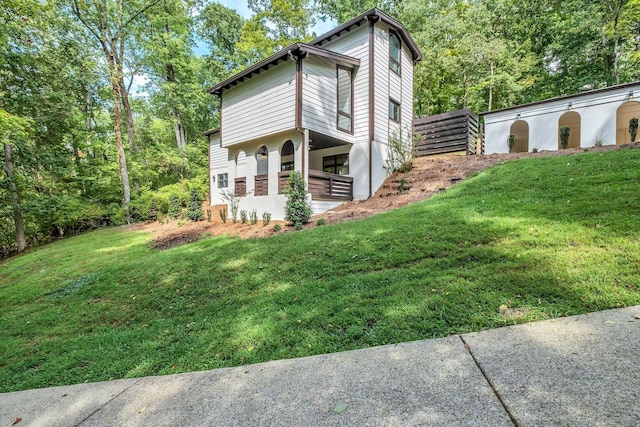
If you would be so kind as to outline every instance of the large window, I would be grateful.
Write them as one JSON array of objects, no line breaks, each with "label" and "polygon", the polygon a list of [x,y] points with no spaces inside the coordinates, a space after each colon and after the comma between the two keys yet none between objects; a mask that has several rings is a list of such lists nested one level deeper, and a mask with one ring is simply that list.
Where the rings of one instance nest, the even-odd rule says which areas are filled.
[{"label": "large window", "polygon": [[352,133],[353,131],[353,85],[352,74],[353,70],[337,65],[337,128],[344,131]]},{"label": "large window", "polygon": [[228,186],[228,173],[224,173],[222,174],[218,174],[217,176],[218,184],[218,188],[227,188]]},{"label": "large window", "polygon": [[323,171],[329,173],[344,175],[349,175],[349,167],[348,162],[349,154],[339,154],[341,155],[328,156],[323,158]]},{"label": "large window", "polygon": [[401,43],[399,38],[396,33],[390,32],[389,39],[389,68],[395,72],[395,73],[400,74],[401,68]]},{"label": "large window", "polygon": [[390,98],[389,103],[389,118],[394,121],[399,122],[400,120],[400,103]]}]

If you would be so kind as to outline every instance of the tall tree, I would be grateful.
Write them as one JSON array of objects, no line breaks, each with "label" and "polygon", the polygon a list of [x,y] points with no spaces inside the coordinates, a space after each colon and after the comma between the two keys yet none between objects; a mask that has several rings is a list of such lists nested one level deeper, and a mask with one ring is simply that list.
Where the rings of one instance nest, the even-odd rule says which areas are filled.
[{"label": "tall tree", "polygon": [[113,110],[114,130],[123,190],[123,203],[128,223],[130,219],[129,206],[131,199],[128,168],[122,138],[122,117],[121,106],[123,102],[123,62],[126,54],[125,49],[126,40],[133,33],[135,24],[139,23],[146,12],[157,4],[159,0],[150,0],[146,2],[117,0],[95,1],[72,0],[71,6],[74,14],[99,45],[104,55],[107,64],[113,99]]}]

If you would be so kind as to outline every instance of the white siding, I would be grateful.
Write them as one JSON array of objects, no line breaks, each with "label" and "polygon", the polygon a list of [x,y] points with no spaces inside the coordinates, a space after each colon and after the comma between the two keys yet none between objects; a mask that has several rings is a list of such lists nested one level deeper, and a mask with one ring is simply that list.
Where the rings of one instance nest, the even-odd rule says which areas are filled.
[{"label": "white siding", "polygon": [[295,62],[289,60],[257,75],[236,86],[224,91],[222,97],[222,141],[224,147],[284,131],[295,127]]},{"label": "white siding", "polygon": [[517,120],[526,121],[529,127],[529,152],[535,148],[539,150],[558,150],[558,128],[559,118],[569,110],[569,102],[571,102],[571,111],[577,112],[580,116],[581,128],[580,134],[581,138],[580,147],[592,147],[598,139],[605,145],[612,145],[616,143],[616,116],[618,108],[630,99],[628,95],[630,90],[639,93],[640,85],[592,94],[586,94],[569,99],[564,99],[536,105],[519,107],[505,111],[485,114],[485,154],[500,153],[508,152],[507,142],[511,129],[511,125]]},{"label": "white siding", "polygon": [[210,200],[210,204],[214,205],[223,203],[221,195],[223,191],[232,189],[231,181],[229,181],[229,187],[219,188],[218,177],[219,174],[229,173],[228,168],[228,150],[225,148],[221,148],[219,144],[219,134],[214,134],[209,136],[210,176],[210,185],[211,189]]}]

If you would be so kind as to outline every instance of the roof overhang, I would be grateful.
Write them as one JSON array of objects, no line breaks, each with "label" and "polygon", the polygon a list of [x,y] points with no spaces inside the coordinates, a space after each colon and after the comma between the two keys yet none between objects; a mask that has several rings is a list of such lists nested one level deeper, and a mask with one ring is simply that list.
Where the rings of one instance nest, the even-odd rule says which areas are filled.
[{"label": "roof overhang", "polygon": [[399,34],[403,41],[409,48],[412,54],[414,64],[422,60],[423,56],[419,48],[405,27],[398,21],[377,8],[373,8],[345,23],[309,42],[312,45],[320,46],[333,40],[350,31],[359,27],[363,24],[369,22],[379,20],[389,25]]},{"label": "roof overhang", "polygon": [[211,129],[203,133],[203,136],[207,137],[211,135],[216,134],[220,132],[220,128],[218,127],[219,128]]},{"label": "roof overhang", "polygon": [[234,75],[209,89],[209,93],[220,96],[224,90],[228,89],[252,77],[270,69],[290,59],[298,60],[309,55],[314,55],[332,60],[339,64],[356,67],[360,66],[360,60],[355,58],[305,43],[295,43]]}]

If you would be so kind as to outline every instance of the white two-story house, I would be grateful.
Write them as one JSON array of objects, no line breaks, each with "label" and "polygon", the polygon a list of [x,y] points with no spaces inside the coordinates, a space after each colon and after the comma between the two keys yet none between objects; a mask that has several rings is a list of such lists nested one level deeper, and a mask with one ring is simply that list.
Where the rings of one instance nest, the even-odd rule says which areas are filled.
[{"label": "white two-story house", "polygon": [[235,193],[241,196],[240,209],[271,213],[274,219],[283,219],[286,199],[282,191],[292,170],[300,171],[307,185],[313,214],[325,211],[347,200],[370,198],[388,176],[384,168],[390,135],[411,130],[413,115],[413,67],[422,57],[421,52],[402,24],[378,9],[372,9],[308,43],[296,43],[212,87],[209,92],[220,99],[220,127],[205,133],[209,141],[210,171],[210,202],[212,206],[225,204],[224,193]]}]

